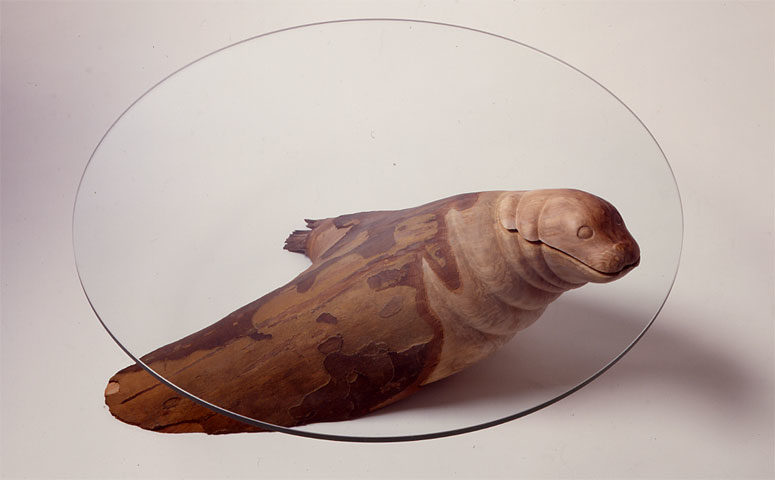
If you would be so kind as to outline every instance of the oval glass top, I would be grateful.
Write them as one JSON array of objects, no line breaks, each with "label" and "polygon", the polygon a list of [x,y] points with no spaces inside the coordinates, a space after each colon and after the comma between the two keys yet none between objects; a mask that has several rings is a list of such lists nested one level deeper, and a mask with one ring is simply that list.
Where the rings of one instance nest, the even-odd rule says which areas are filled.
[{"label": "oval glass top", "polygon": [[[287,284],[311,264],[305,256],[283,250],[283,242],[293,230],[306,228],[304,219],[323,219],[356,212],[403,209],[464,192],[572,187],[598,195],[616,206],[640,245],[641,264],[622,279],[608,284],[590,284],[561,295],[535,324],[522,331],[491,356],[446,379],[423,386],[416,394],[358,419],[305,425],[282,430],[315,437],[368,441],[416,439],[474,430],[528,414],[580,388],[612,364],[641,336],[659,312],[674,281],[681,249],[682,216],[677,186],[662,151],[642,122],[613,94],[579,70],[547,54],[508,38],[458,26],[407,20],[348,20],[297,27],[254,37],[209,54],[168,76],[134,102],[102,138],[83,175],[74,211],[74,247],[79,276],[92,307],[113,338],[134,360],[205,328],[239,308]],[[246,418],[239,399],[214,398],[206,384],[179,380],[175,369],[140,361],[180,396],[207,402],[214,411],[272,429],[262,418]],[[250,386],[251,395],[275,396],[273,385]],[[195,354],[203,358],[220,347],[216,342]],[[251,368],[262,369],[259,358]]]}]

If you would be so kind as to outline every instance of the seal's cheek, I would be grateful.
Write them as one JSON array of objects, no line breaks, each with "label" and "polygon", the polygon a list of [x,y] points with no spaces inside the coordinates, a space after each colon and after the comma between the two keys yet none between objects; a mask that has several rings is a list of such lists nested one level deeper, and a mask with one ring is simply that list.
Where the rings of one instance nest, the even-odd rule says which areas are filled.
[{"label": "seal's cheek", "polygon": [[541,253],[548,267],[562,280],[580,286],[588,282],[602,282],[607,276],[593,270],[574,258],[560,251],[545,244],[541,244]]}]

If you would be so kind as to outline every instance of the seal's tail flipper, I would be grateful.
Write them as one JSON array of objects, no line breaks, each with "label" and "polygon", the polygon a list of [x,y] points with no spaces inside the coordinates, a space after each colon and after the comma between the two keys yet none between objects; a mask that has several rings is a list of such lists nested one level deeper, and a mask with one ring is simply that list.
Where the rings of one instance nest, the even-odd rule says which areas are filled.
[{"label": "seal's tail flipper", "polygon": [[307,241],[312,230],[295,230],[289,235],[285,241],[284,249],[289,251],[306,255],[307,253]]},{"label": "seal's tail flipper", "polygon": [[308,257],[314,263],[346,234],[355,222],[348,222],[342,223],[338,221],[341,217],[316,220],[304,219],[309,230],[295,230],[288,237],[285,242],[284,249],[292,252],[301,253]]},{"label": "seal's tail flipper", "polygon": [[284,247],[283,248],[289,251],[306,255],[308,250],[309,235],[316,226],[320,224],[320,220],[316,220],[304,219],[309,230],[295,230],[286,238]]},{"label": "seal's tail flipper", "polygon": [[323,220],[319,220],[305,219],[305,223],[309,230],[295,230],[289,235],[285,241],[284,249],[293,252],[303,254],[311,258],[309,253],[311,245],[310,234],[325,221]]}]

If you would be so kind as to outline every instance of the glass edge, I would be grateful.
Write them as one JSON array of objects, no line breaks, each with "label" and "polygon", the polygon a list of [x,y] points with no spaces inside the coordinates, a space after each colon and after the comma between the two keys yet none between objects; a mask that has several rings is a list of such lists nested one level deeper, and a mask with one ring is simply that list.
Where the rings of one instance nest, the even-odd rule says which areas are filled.
[{"label": "glass edge", "polygon": [[[663,149],[653,134],[638,115],[621,99],[610,90],[595,79],[578,68],[559,58],[540,49],[511,38],[476,28],[438,21],[382,17],[342,19],[314,22],[278,29],[246,38],[217,49],[178,68],[151,86],[129,105],[110,125],[98,142],[85,165],[76,189],[71,220],[71,236],[75,267],[81,289],[97,319],[114,342],[135,362],[162,383],[199,404],[209,409],[238,421],[270,430],[302,437],[335,441],[365,443],[388,443],[427,440],[465,434],[503,424],[543,409],[571,395],[595,380],[623,358],[641,339],[652,325],[663,308],[675,284],[681,260],[684,240],[684,224],[683,203],[674,172]],[[663,300],[650,321],[628,346],[608,363],[589,377],[565,392],[538,405],[509,416],[472,426],[425,434],[386,436],[351,436],[311,432],[262,422],[224,409],[208,402],[178,387],[158,374],[127,349],[112,332],[97,311],[85,287],[78,261],[75,226],[77,206],[88,169],[100,147],[116,124],[140,101],[163,82],[196,63],[229,48],[266,36],[309,27],[342,23],[367,22],[371,21],[420,23],[462,29],[502,39],[519,45],[546,56],[570,68],[593,82],[613,97],[632,114],[648,134],[660,152],[672,178],[679,207],[680,225],[680,239],[673,277]]]}]

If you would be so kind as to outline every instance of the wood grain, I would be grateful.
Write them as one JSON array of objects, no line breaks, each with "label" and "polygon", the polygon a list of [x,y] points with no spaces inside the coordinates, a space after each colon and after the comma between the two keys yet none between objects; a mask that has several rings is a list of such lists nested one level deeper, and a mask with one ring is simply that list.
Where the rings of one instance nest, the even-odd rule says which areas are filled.
[{"label": "wood grain", "polygon": [[[444,378],[484,358],[538,318],[549,303],[565,291],[588,282],[606,282],[621,277],[638,264],[639,250],[614,207],[598,197],[576,190],[541,190],[526,192],[484,192],[459,195],[411,209],[358,213],[307,222],[308,230],[297,230],[287,238],[285,249],[307,255],[313,264],[288,284],[239,309],[209,327],[145,355],[141,360],[158,374],[184,390],[229,411],[272,424],[286,426],[352,419],[404,398],[428,383]],[[260,430],[208,410],[162,384],[136,364],[113,375],[104,394],[112,415],[126,423],[161,432],[231,433]]]}]

